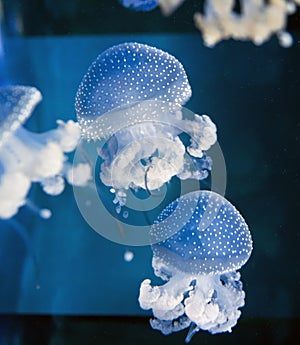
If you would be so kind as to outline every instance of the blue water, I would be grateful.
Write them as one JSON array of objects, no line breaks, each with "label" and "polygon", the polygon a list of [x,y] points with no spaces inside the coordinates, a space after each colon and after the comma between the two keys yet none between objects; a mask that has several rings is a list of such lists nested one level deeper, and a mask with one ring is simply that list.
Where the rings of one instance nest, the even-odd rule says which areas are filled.
[{"label": "blue water", "polygon": [[[218,126],[219,141],[227,164],[228,182],[226,195],[238,208],[247,220],[254,239],[254,252],[249,262],[241,271],[246,292],[246,306],[243,311],[244,317],[256,316],[290,317],[299,315],[299,299],[295,276],[297,272],[297,254],[296,217],[287,203],[294,205],[295,195],[289,188],[286,181],[296,178],[294,165],[286,162],[295,158],[298,151],[293,145],[298,121],[299,68],[300,46],[296,44],[292,48],[284,50],[274,40],[259,48],[247,43],[222,43],[212,50],[203,47],[197,34],[168,35],[19,38],[6,39],[3,43],[4,55],[0,57],[0,80],[2,84],[24,84],[36,86],[42,93],[44,98],[27,124],[29,129],[43,131],[55,127],[56,119],[75,119],[74,97],[82,77],[91,63],[99,53],[113,45],[128,41],[136,41],[155,46],[171,53],[182,62],[190,79],[193,95],[186,107],[201,114],[206,112]],[[1,261],[0,266],[0,312],[74,314],[127,315],[146,314],[139,307],[137,299],[140,282],[147,277],[154,278],[151,266],[151,251],[149,247],[128,248],[108,241],[100,236],[85,223],[77,209],[71,188],[67,188],[63,195],[56,197],[45,196],[36,187],[31,196],[36,203],[53,211],[53,217],[48,220],[41,220],[24,209],[19,217],[27,228],[38,263],[38,271],[18,234],[5,224],[1,223],[0,248]],[[125,262],[122,257],[126,249],[132,250],[135,256],[132,262]]]}]

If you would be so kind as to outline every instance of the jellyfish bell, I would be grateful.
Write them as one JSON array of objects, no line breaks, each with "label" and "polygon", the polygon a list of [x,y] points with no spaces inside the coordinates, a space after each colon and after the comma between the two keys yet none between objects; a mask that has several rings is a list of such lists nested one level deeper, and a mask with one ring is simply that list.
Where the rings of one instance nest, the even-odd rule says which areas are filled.
[{"label": "jellyfish bell", "polygon": [[[186,341],[188,342],[195,333],[201,329],[212,333],[229,332],[236,323],[241,313],[239,308],[243,306],[245,296],[240,279],[240,275],[237,271],[246,263],[252,253],[252,241],[250,232],[244,219],[232,204],[220,195],[209,191],[197,191],[185,195],[171,203],[161,214],[151,230],[154,239],[152,247],[153,253],[153,260],[152,264],[156,275],[166,281],[165,285],[152,287],[149,278],[142,282],[140,290],[139,303],[143,309],[152,309],[154,318],[151,322],[152,327],[161,331],[166,334],[178,331],[191,325]],[[155,239],[161,237],[163,231],[170,232],[170,237],[161,242],[155,243]],[[174,234],[174,226],[177,230]]]},{"label": "jellyfish bell", "polygon": [[[153,255],[160,258],[167,265],[175,266],[177,269],[194,274],[215,274],[239,269],[249,258],[252,248],[251,236],[247,225],[242,217],[232,204],[224,198],[216,193],[209,191],[197,191],[185,195],[173,202],[162,212],[157,221],[152,227],[151,233],[154,238],[161,236],[161,232],[165,230],[166,224],[177,227],[179,230],[171,237],[164,241],[152,245]],[[182,214],[187,213],[188,221]],[[175,209],[178,215],[172,216]],[[193,210],[192,214],[187,210]]]},{"label": "jellyfish bell", "polygon": [[158,5],[158,1],[156,0],[119,0],[119,1],[124,7],[132,9],[136,11],[141,11],[143,12],[150,11],[157,7]]},{"label": "jellyfish bell", "polygon": [[0,147],[6,139],[8,137],[12,134],[31,116],[32,112],[37,104],[41,101],[42,97],[41,93],[35,87],[23,86],[9,86],[5,87],[0,87]]},{"label": "jellyfish bell", "polygon": [[[191,95],[191,90],[186,73],[181,63],[173,56],[159,49],[143,44],[132,42],[114,46],[101,53],[92,64],[83,78],[76,95],[75,105],[78,121],[82,131],[82,136],[87,139],[100,139],[104,134],[105,128],[101,128],[101,122],[97,122],[98,118],[113,110],[113,114],[116,115],[115,109],[127,105],[133,105],[136,103],[148,100],[160,100],[179,104],[183,104],[187,102]],[[130,111],[134,114],[138,107],[130,107]]]},{"label": "jellyfish bell", "polygon": [[[173,177],[188,178],[192,176],[189,167],[190,156],[202,157],[204,151],[216,142],[216,127],[207,115],[200,116],[193,114],[191,119],[184,118],[183,106],[189,99],[191,95],[191,88],[185,71],[181,63],[173,56],[168,53],[154,47],[138,43],[124,43],[110,48],[99,55],[89,68],[80,85],[76,95],[75,106],[78,120],[81,130],[83,139],[99,141],[105,141],[104,145],[99,144],[98,152],[103,160],[100,176],[103,183],[115,189],[118,202],[123,203],[124,199],[117,196],[130,188],[141,188],[151,190],[158,189]],[[184,132],[191,136],[191,144],[187,149],[178,135]],[[202,178],[202,174],[193,175]]]}]

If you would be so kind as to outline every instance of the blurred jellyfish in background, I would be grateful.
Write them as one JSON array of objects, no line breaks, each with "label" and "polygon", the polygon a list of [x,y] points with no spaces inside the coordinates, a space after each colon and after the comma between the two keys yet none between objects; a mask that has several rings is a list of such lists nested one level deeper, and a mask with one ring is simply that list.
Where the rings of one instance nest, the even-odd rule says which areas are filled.
[{"label": "blurred jellyfish in background", "polygon": [[[73,121],[64,122],[58,119],[58,128],[42,133],[34,133],[25,129],[22,125],[31,115],[33,110],[42,98],[41,94],[36,88],[27,86],[9,86],[0,88],[0,218],[6,219],[15,215],[20,207],[26,204],[32,206],[26,198],[32,182],[39,182],[46,193],[52,195],[58,195],[64,190],[65,184],[64,177],[70,184],[85,185],[90,178],[91,173],[88,165],[83,163],[73,168],[71,164],[67,162],[67,157],[64,153],[73,151],[77,145],[80,135],[79,125]],[[46,218],[51,215],[42,211],[41,216]]]},{"label": "blurred jellyfish in background", "polygon": [[[110,48],[99,55],[89,68],[80,85],[76,97],[75,107],[83,139],[99,141],[106,140],[105,144],[99,148],[98,152],[102,159],[100,178],[104,184],[111,187],[116,196],[115,202],[122,206],[126,203],[126,191],[130,188],[134,189],[141,188],[148,191],[159,189],[174,176],[184,179],[191,178],[200,180],[206,178],[211,167],[211,159],[204,153],[217,141],[216,126],[206,114],[201,116],[193,114],[191,118],[184,118],[182,108],[191,96],[191,90],[186,73],[181,63],[173,56],[159,49],[138,43],[124,43]],[[186,146],[179,136],[182,132],[190,136],[190,141]]]},{"label": "blurred jellyfish in background", "polygon": [[160,7],[162,12],[165,16],[169,16],[169,15],[173,14],[173,12],[177,10],[177,8],[186,0],[158,0],[159,4]]},{"label": "blurred jellyfish in background", "polygon": [[240,1],[240,14],[235,11],[236,0],[205,0],[204,9],[204,13],[195,13],[194,17],[195,25],[202,33],[204,41],[207,46],[212,47],[219,42],[223,40],[232,38],[236,40],[249,40],[259,46],[270,38],[273,34],[277,35],[279,42],[282,47],[290,47],[293,42],[292,36],[286,31],[287,17],[296,11],[296,6],[300,4],[300,0],[271,0],[266,2],[265,0],[244,0]]},{"label": "blurred jellyfish in background", "polygon": [[[151,228],[151,233],[154,243],[156,238],[161,238],[161,232],[173,234],[165,240],[152,245],[153,255],[152,263],[155,275],[166,281],[165,285],[157,286],[151,286],[151,281],[147,279],[143,281],[140,288],[139,302],[142,309],[152,309],[154,318],[150,321],[152,328],[159,330],[164,334],[169,334],[191,326],[185,342],[189,342],[193,335],[201,329],[212,333],[231,332],[241,314],[239,308],[243,306],[245,296],[240,279],[240,275],[237,271],[244,265],[249,258],[252,250],[252,239],[247,225],[241,215],[231,203],[221,196],[211,191],[197,191],[185,195],[172,202],[161,214]],[[174,234],[174,228],[179,230]]]},{"label": "blurred jellyfish in background", "polygon": [[120,2],[124,7],[132,9],[138,11],[150,11],[157,7],[158,5],[158,1],[156,0],[119,0]]},{"label": "blurred jellyfish in background", "polygon": [[160,6],[162,13],[166,16],[168,16],[172,14],[185,0],[119,0],[121,4],[125,7],[132,9],[136,11],[150,11],[154,9],[158,6]]},{"label": "blurred jellyfish in background", "polygon": [[[240,0],[203,0],[204,8],[203,13],[197,12],[194,15],[195,26],[202,34],[205,45],[209,47],[213,47],[222,40],[232,39],[246,41],[252,41],[255,45],[260,45],[269,40],[272,35],[276,35],[281,46],[287,48],[293,44],[293,37],[286,29],[288,16],[294,14],[298,6],[300,6],[300,0]],[[119,0],[124,6],[139,11],[150,11],[158,6],[161,8],[163,15],[168,16],[174,13],[177,9],[185,0],[158,0],[154,1],[148,0]]]}]

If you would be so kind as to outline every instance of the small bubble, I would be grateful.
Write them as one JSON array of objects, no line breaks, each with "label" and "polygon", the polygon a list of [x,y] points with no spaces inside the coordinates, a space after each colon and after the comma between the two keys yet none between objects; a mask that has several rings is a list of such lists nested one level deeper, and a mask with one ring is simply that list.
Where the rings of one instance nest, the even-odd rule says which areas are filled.
[{"label": "small bubble", "polygon": [[134,257],[134,253],[128,250],[126,250],[124,254],[124,259],[126,262],[130,262],[132,261]]},{"label": "small bubble", "polygon": [[117,205],[115,209],[117,214],[120,214],[121,210],[121,206],[119,204],[118,207]]},{"label": "small bubble", "polygon": [[52,215],[52,214],[51,210],[47,209],[41,209],[39,213],[41,217],[41,218],[45,219],[49,219]]},{"label": "small bubble", "polygon": [[288,48],[292,46],[293,42],[293,38],[291,34],[287,32],[283,31],[278,34],[278,36],[279,44],[284,48]]},{"label": "small bubble", "polygon": [[127,212],[129,211],[124,211],[123,214],[123,218],[126,218],[124,219],[128,218],[129,213]]}]

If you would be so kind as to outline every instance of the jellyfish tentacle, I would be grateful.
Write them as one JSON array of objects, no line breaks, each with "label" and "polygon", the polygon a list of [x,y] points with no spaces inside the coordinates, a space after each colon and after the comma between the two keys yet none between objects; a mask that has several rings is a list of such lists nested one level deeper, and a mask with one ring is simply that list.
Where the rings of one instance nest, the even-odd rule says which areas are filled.
[{"label": "jellyfish tentacle", "polygon": [[38,216],[44,219],[47,219],[51,217],[52,215],[52,211],[46,208],[41,208],[36,205],[31,199],[28,198],[27,197],[25,206],[32,212]]},{"label": "jellyfish tentacle", "polygon": [[145,178],[144,182],[145,184],[145,188],[148,194],[148,195],[152,195],[152,194],[148,186],[148,173],[151,167],[151,165],[149,165],[146,170],[145,173]]},{"label": "jellyfish tentacle", "polygon": [[185,343],[189,343],[192,338],[200,329],[197,325],[196,323],[192,322],[189,329],[188,333],[185,339]]}]

